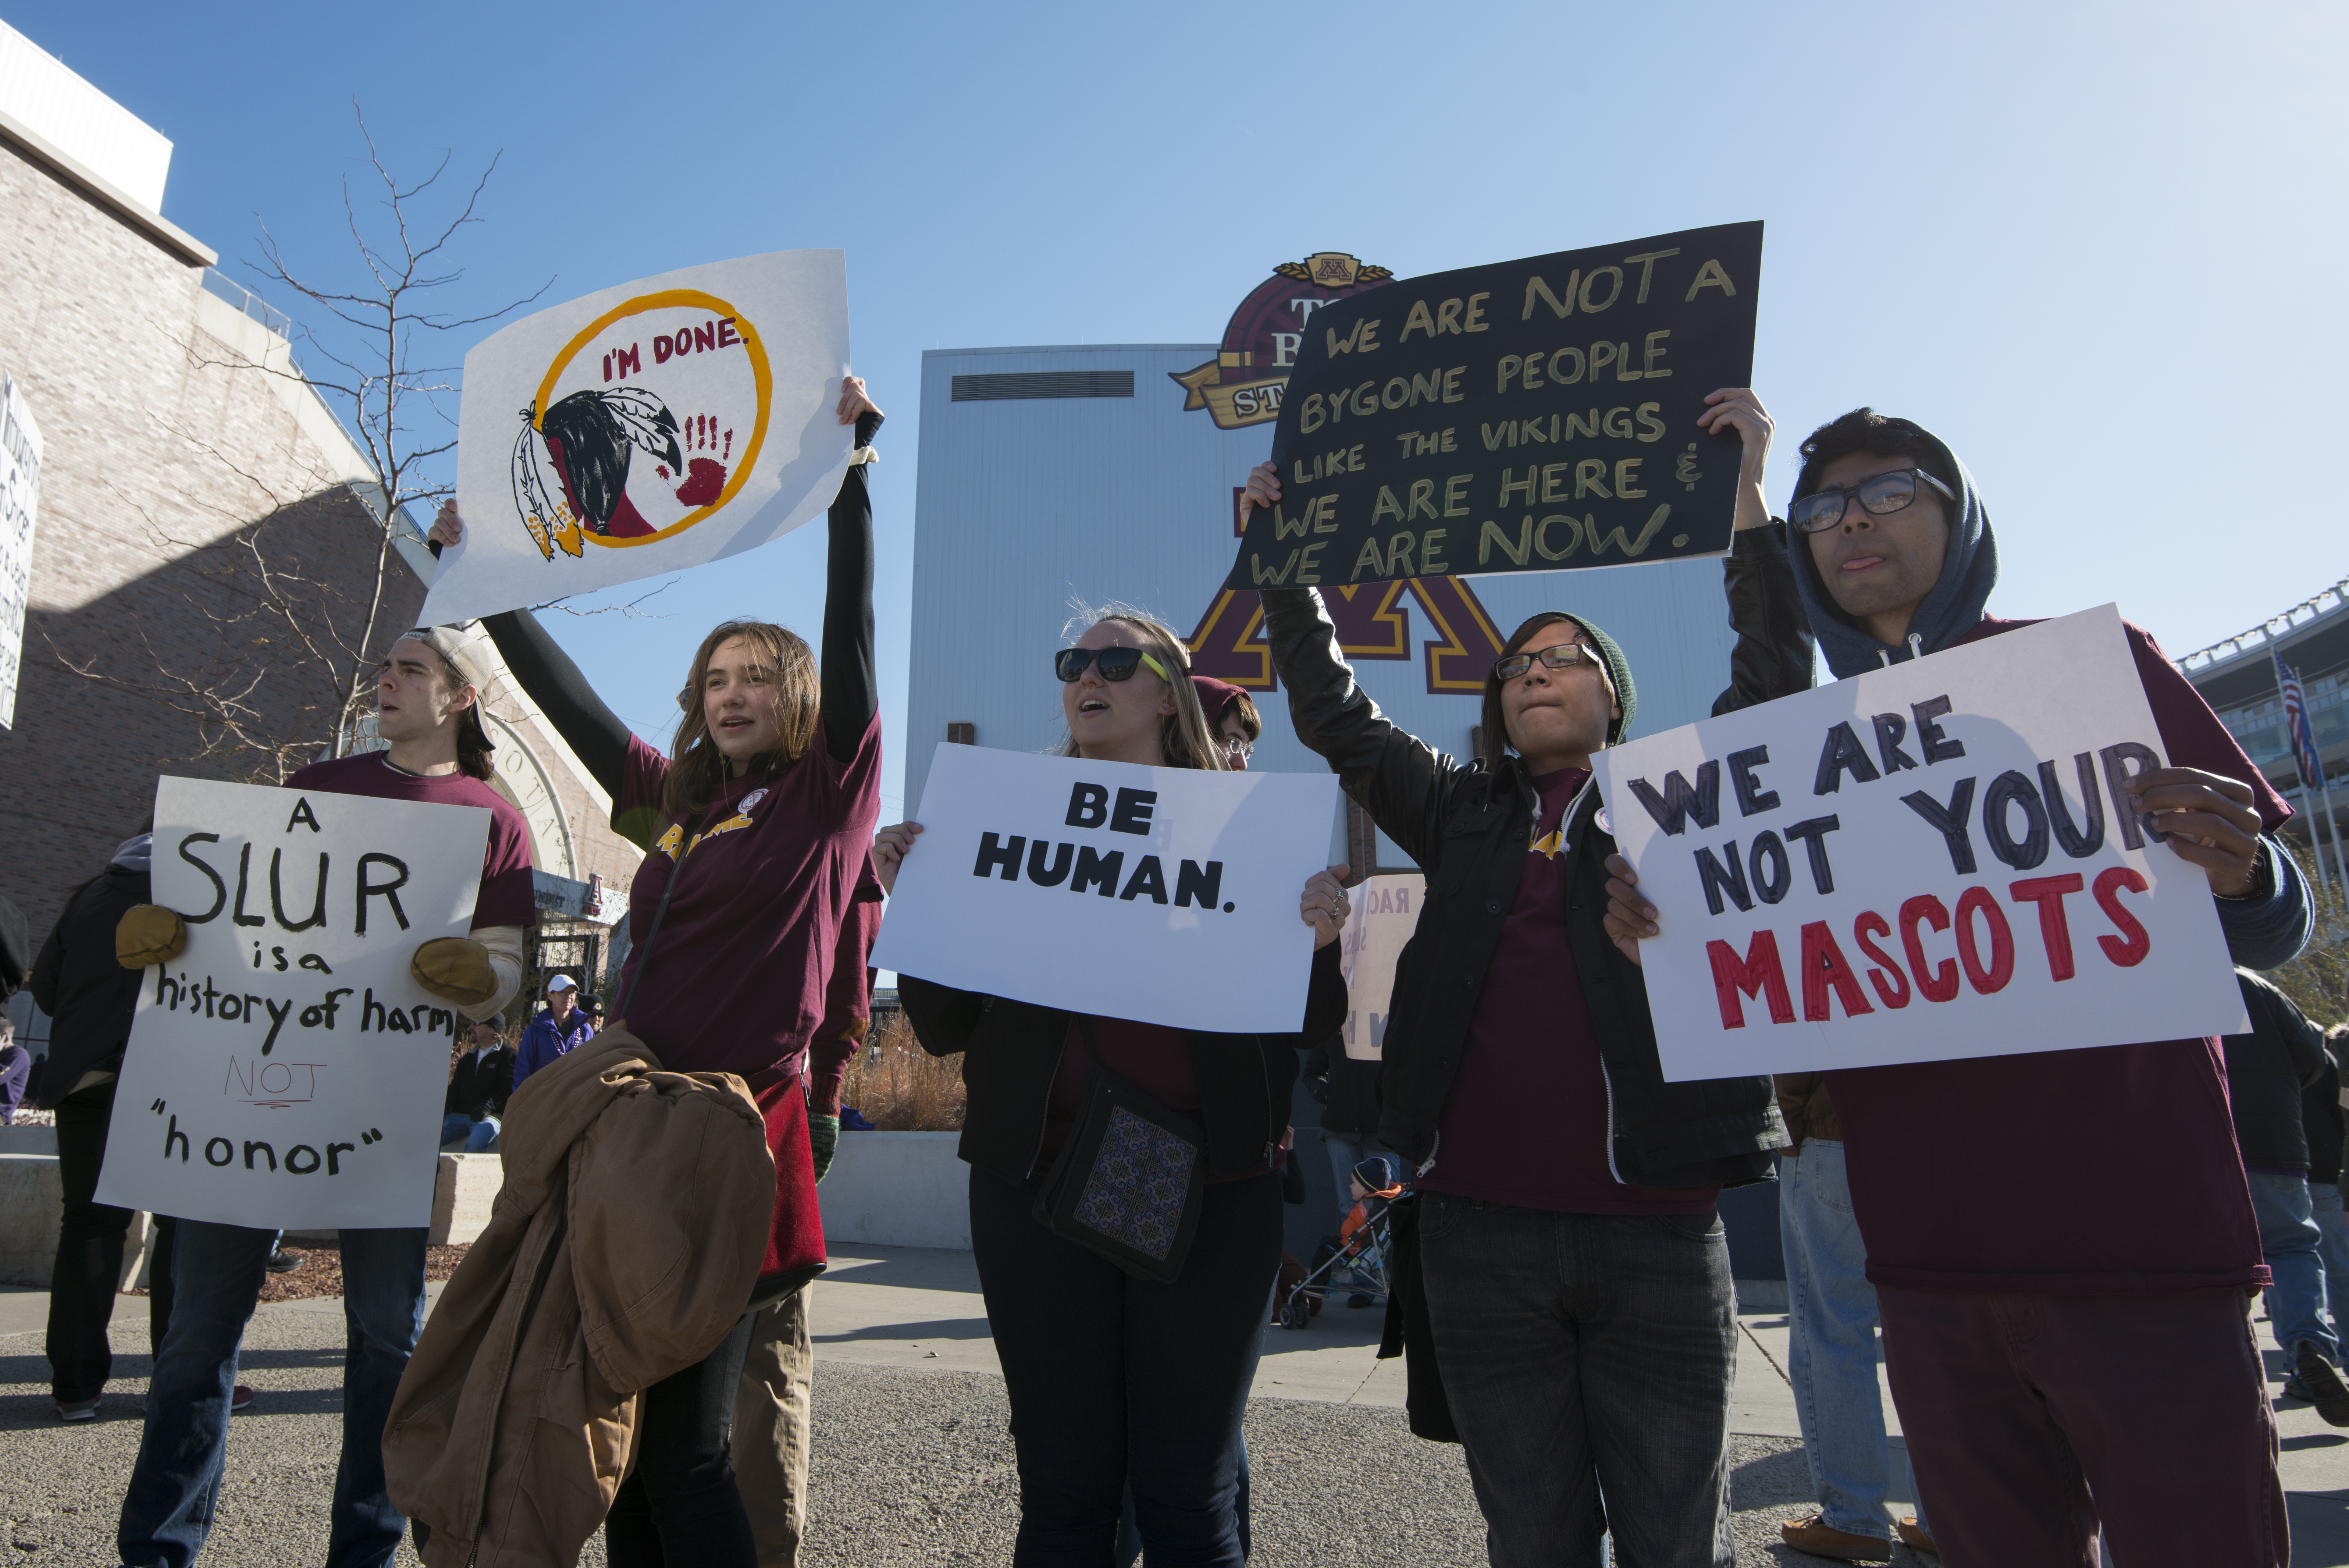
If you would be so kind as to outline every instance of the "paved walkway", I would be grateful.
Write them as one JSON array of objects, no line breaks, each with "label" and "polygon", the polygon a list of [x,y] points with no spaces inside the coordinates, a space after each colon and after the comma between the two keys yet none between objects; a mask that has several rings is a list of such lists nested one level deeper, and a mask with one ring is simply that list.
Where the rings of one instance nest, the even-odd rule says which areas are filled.
[{"label": "paved walkway", "polygon": [[[843,1245],[816,1291],[813,1314],[819,1357],[811,1565],[1005,1562],[1017,1499],[1002,1392],[968,1253]],[[1402,1417],[1400,1365],[1374,1359],[1380,1312],[1348,1310],[1338,1298],[1305,1331],[1271,1330],[1248,1420],[1258,1562],[1469,1568],[1483,1563],[1481,1526],[1457,1449],[1413,1439]],[[15,1562],[79,1564],[109,1561],[116,1511],[137,1443],[147,1364],[144,1300],[125,1297],[114,1324],[117,1371],[101,1421],[63,1428],[50,1414],[40,1336],[46,1293],[0,1288],[0,1465]],[[220,1521],[203,1562],[287,1568],[324,1560],[324,1510],[338,1442],[342,1320],[338,1299],[264,1306],[249,1333],[242,1378],[262,1391],[254,1411],[235,1420]],[[1782,1313],[1743,1314],[1733,1460],[1739,1564],[1817,1564],[1776,1544],[1776,1521],[1807,1511],[1809,1490],[1785,1366],[1787,1327]],[[2279,1409],[2299,1565],[2349,1564],[2349,1439],[2302,1407]],[[1907,1498],[1905,1467],[1894,1454],[1899,1496]],[[602,1563],[599,1542],[581,1561]]]}]

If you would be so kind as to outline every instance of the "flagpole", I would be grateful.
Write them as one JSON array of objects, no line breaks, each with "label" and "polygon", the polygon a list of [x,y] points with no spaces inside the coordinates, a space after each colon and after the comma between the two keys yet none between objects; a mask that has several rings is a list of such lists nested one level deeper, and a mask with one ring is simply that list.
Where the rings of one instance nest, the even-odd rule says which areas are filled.
[{"label": "flagpole", "polygon": [[[2302,809],[2322,889],[2329,891],[2330,880],[2323,846],[2318,842],[2314,813],[2309,798],[2312,791],[2322,792],[2328,830],[2333,830],[2329,785],[2323,777],[2321,754],[2317,756],[2317,778],[2313,786],[2309,783],[2301,748],[2299,726],[2293,715],[2293,706],[2286,692],[2286,671],[2274,640],[2264,623],[2260,629],[2262,642],[2270,655],[2271,676],[2276,683],[2276,700],[2282,713],[2288,751],[2294,760],[2294,775],[2300,780]],[[2306,691],[2294,675],[2293,683],[2300,694],[2300,711],[2305,713]],[[2344,893],[2349,893],[2349,873],[2344,873]],[[2336,857],[2340,847],[2336,832],[2333,841]],[[2309,728],[2313,746],[2313,724]]]}]

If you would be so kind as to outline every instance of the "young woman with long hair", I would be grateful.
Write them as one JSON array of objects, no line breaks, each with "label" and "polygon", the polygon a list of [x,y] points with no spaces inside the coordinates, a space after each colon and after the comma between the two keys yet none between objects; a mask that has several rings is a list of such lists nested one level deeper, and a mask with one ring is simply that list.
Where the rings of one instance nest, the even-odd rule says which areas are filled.
[{"label": "young woman with long hair", "polygon": [[[736,1073],[745,1080],[763,1112],[778,1173],[776,1208],[758,1289],[736,1330],[705,1360],[645,1391],[636,1459],[605,1521],[606,1549],[615,1568],[665,1563],[753,1568],[757,1552],[730,1465],[730,1417],[755,1312],[805,1286],[825,1256],[813,1183],[837,1128],[837,1104],[809,1106],[802,1085],[809,1047],[824,1016],[829,973],[865,860],[877,811],[881,754],[874,658],[872,514],[863,462],[882,417],[857,378],[845,379],[838,408],[841,423],[854,423],[859,452],[829,513],[829,562],[821,665],[802,638],[771,623],[735,619],[713,628],[696,649],[679,701],[685,711],[667,756],[629,732],[532,618],[518,611],[486,622],[514,676],[612,798],[614,828],[648,849],[630,888],[631,944],[613,1012],[670,1071]],[[450,505],[433,528],[437,545],[460,541],[462,524]]]},{"label": "young woman with long hair", "polygon": [[[959,1152],[968,1164],[972,1237],[992,1334],[1005,1374],[1021,1482],[1021,1515],[1014,1563],[1109,1565],[1128,1477],[1150,1561],[1237,1566],[1243,1561],[1235,1515],[1241,1419],[1270,1312],[1284,1225],[1278,1160],[1300,1052],[1340,1026],[1347,1002],[1336,941],[1348,909],[1340,866],[1308,880],[1299,905],[1316,941],[1305,1021],[1298,1033],[1255,1034],[1194,1032],[1142,1020],[1090,1017],[900,977],[900,998],[925,1047],[937,1055],[962,1054],[968,1108]],[[1045,1226],[1033,1212],[1045,1177],[1074,1143],[1095,1065],[1119,1075],[1202,1128],[1206,1182],[1189,1250],[1173,1281],[1137,1278],[1101,1253]],[[1225,756],[1201,709],[1181,643],[1169,628],[1131,609],[1092,612],[1081,635],[1055,657],[1068,732],[1063,756],[1223,772]],[[910,822],[885,830],[875,843],[875,867],[889,885],[921,829]]]}]

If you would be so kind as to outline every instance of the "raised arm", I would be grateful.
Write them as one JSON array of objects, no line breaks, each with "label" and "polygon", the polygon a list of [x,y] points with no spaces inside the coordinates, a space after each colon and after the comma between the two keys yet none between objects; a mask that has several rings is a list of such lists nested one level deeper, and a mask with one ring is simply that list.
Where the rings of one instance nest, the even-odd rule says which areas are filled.
[{"label": "raised arm", "polygon": [[518,683],[616,805],[619,798],[631,732],[596,694],[576,665],[527,609],[490,616],[482,623]]},{"label": "raised arm", "polygon": [[[828,514],[827,591],[820,668],[822,711],[827,750],[836,763],[853,758],[878,707],[873,606],[874,540],[866,462],[857,462],[849,470]],[[860,452],[868,449],[885,417],[867,397],[863,379],[852,377],[843,381],[839,417],[855,423],[855,444]]]},{"label": "raised arm", "polygon": [[1752,389],[1724,388],[1709,394],[1699,425],[1715,435],[1736,431],[1742,443],[1733,549],[1723,563],[1725,590],[1735,642],[1731,658],[1732,685],[1716,699],[1712,711],[1715,717],[1810,689],[1816,642],[1795,581],[1785,525],[1769,514],[1762,483],[1775,423]]}]

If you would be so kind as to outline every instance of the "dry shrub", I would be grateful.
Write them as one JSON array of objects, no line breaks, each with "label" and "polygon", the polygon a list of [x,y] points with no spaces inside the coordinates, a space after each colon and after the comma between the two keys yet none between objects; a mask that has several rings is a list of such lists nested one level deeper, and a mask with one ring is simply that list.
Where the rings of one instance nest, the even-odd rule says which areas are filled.
[{"label": "dry shrub", "polygon": [[2310,1020],[2323,1027],[2349,1021],[2349,996],[2344,996],[2344,985],[2349,985],[2349,962],[2344,962],[2345,950],[2349,950],[2349,903],[2337,878],[2321,886],[2313,857],[2296,846],[2291,846],[2310,889],[2314,908],[2313,931],[2308,948],[2292,962],[2264,976],[2290,996]]},{"label": "dry shrub", "polygon": [[851,1060],[841,1091],[842,1105],[854,1107],[881,1130],[916,1131],[960,1130],[965,1123],[966,1097],[959,1056],[934,1057],[921,1047],[903,1012],[895,1012],[873,1031],[864,1048]]}]

